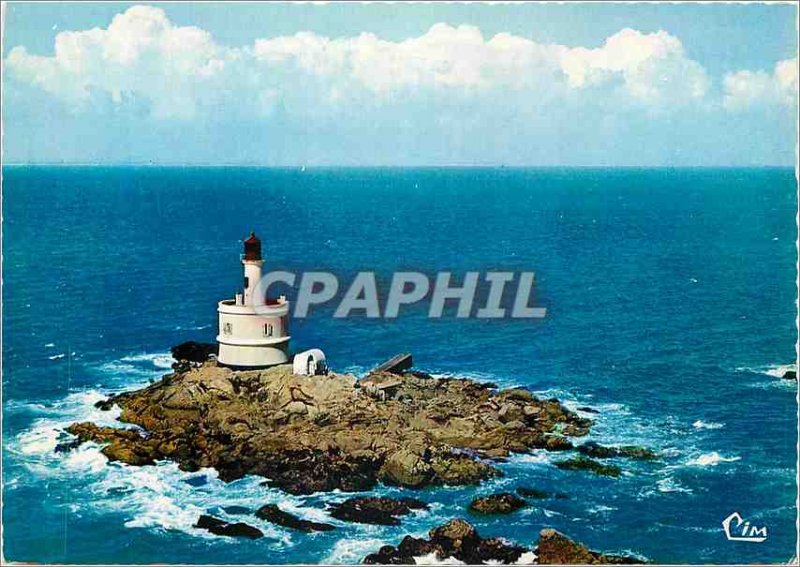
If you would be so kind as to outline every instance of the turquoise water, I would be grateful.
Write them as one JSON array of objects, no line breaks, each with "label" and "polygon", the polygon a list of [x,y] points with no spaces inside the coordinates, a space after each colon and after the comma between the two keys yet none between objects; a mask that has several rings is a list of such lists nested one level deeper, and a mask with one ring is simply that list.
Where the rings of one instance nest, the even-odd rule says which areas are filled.
[{"label": "turquoise water", "polygon": [[[433,169],[77,168],[17,167],[4,169],[3,310],[3,515],[6,558],[19,561],[76,562],[286,563],[351,562],[407,533],[419,534],[448,518],[468,515],[464,508],[474,494],[525,485],[571,494],[569,500],[546,500],[512,516],[491,519],[471,518],[481,531],[532,546],[541,527],[555,527],[599,550],[634,552],[660,562],[785,562],[795,554],[796,386],[770,375],[795,359],[795,179],[790,169]],[[442,488],[413,494],[431,503],[431,510],[404,520],[400,528],[339,524],[335,532],[305,535],[246,518],[267,534],[258,541],[221,539],[191,528],[201,512],[232,519],[221,506],[277,503],[303,516],[327,521],[323,503],[344,498],[340,493],[290,497],[249,478],[225,485],[210,471],[183,473],[170,463],[140,468],[106,464],[95,446],[64,454],[53,453],[60,431],[75,420],[112,420],[91,405],[108,393],[142,385],[169,370],[169,346],[188,339],[214,340],[217,300],[231,296],[241,281],[240,240],[253,228],[263,237],[266,267],[291,271],[326,270],[348,279],[359,270],[375,270],[385,279],[395,271],[536,271],[538,304],[549,309],[546,320],[426,319],[418,308],[395,320],[333,319],[328,307],[292,324],[293,347],[322,346],[335,370],[361,373],[395,352],[412,351],[418,366],[434,373],[474,376],[506,386],[519,385],[601,411],[591,437],[602,443],[638,443],[661,450],[663,459],[652,463],[619,462],[627,473],[617,480],[555,469],[547,453],[518,456],[502,466],[506,476],[477,488]],[[770,530],[768,540],[759,544],[728,542],[720,522],[733,511]]]}]

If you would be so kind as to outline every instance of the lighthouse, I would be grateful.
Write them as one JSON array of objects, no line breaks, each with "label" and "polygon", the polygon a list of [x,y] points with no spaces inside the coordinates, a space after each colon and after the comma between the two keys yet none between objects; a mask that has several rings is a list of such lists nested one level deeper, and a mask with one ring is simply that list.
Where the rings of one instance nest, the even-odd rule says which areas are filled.
[{"label": "lighthouse", "polygon": [[239,369],[254,368],[263,368],[288,362],[289,358],[288,352],[290,337],[288,333],[288,322],[289,304],[284,295],[274,299],[267,298],[259,287],[263,264],[261,252],[261,242],[253,232],[244,242],[244,252],[241,257],[244,274],[242,293],[236,293],[234,298],[218,302],[219,329],[217,339],[219,346],[218,363]]}]

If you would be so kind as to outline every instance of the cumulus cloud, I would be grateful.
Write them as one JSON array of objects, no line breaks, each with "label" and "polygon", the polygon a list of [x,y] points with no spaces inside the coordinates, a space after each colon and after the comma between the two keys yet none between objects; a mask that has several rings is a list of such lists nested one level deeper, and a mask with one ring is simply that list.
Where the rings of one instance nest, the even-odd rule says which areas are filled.
[{"label": "cumulus cloud", "polygon": [[793,107],[797,105],[798,87],[798,59],[790,59],[778,62],[772,72],[743,70],[727,74],[724,78],[724,96],[723,103],[725,107],[731,110],[742,110],[750,107],[762,105],[779,105]]},{"label": "cumulus cloud", "polygon": [[[443,105],[454,100],[494,102],[513,106],[522,115],[551,104],[605,104],[612,108],[667,110],[700,104],[711,93],[711,81],[702,65],[688,57],[680,40],[665,31],[648,33],[626,28],[608,37],[600,47],[577,47],[543,43],[505,32],[487,38],[477,26],[438,23],[420,36],[392,42],[370,33],[333,39],[305,31],[292,35],[260,39],[246,46],[221,46],[208,32],[197,27],[173,25],[162,8],[136,5],[115,16],[107,28],[60,32],[56,37],[53,56],[35,55],[21,45],[8,52],[6,66],[15,80],[38,87],[76,110],[89,108],[97,97],[106,97],[116,105],[145,103],[155,118],[189,119],[214,113],[238,112],[245,117],[268,116],[277,109],[320,117],[361,108],[403,104],[413,101]],[[797,87],[796,61],[783,61],[771,73],[742,71],[725,76],[723,106],[734,110],[763,102],[786,104],[795,100]]]},{"label": "cumulus cloud", "polygon": [[30,55],[24,47],[14,47],[7,57],[8,68],[19,79],[35,85],[70,104],[78,106],[88,104],[94,92],[107,93],[118,104],[126,96],[142,97],[151,103],[154,115],[185,117],[194,115],[196,108],[208,98],[209,89],[221,89],[222,85],[218,79],[227,65],[238,56],[236,52],[216,45],[208,32],[195,27],[173,27],[163,10],[145,6],[136,6],[114,17],[108,28],[61,32],[56,37],[53,57]]},{"label": "cumulus cloud", "polygon": [[194,27],[173,25],[162,8],[135,6],[115,16],[108,27],[58,33],[53,56],[31,54],[23,46],[13,48],[7,56],[8,69],[17,80],[34,85],[75,108],[86,107],[94,96],[108,96],[118,105],[129,99],[147,101],[156,117],[188,118],[233,103],[252,113],[269,113],[278,105],[312,105],[320,111],[356,101],[387,105],[414,96],[482,96],[515,90],[539,102],[573,96],[596,96],[598,89],[622,103],[678,106],[704,97],[710,82],[701,66],[687,57],[679,39],[663,31],[647,34],[625,28],[594,49],[541,43],[505,32],[486,38],[476,26],[436,24],[424,34],[401,41],[388,41],[370,33],[332,39],[309,32],[257,40],[251,45],[236,47],[219,45],[207,31]]},{"label": "cumulus cloud", "polygon": [[648,35],[632,29],[624,29],[607,39],[602,47],[595,49],[577,48],[566,50],[562,57],[562,67],[567,75],[570,86],[581,88],[617,79],[622,80],[624,89],[631,97],[643,101],[657,103],[668,103],[685,102],[692,99],[701,99],[709,89],[710,81],[705,71],[700,64],[686,57],[683,46],[679,39],[662,30]]}]

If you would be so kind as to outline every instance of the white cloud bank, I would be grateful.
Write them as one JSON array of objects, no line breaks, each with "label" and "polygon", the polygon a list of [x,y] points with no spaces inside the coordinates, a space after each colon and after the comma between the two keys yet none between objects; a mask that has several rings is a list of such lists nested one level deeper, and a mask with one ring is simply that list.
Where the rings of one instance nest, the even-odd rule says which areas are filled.
[{"label": "white cloud bank", "polygon": [[731,110],[740,110],[759,105],[779,105],[796,106],[798,89],[798,59],[782,60],[777,63],[772,73],[761,71],[740,71],[726,75],[724,79],[724,87],[725,93],[723,103],[725,107]]},{"label": "white cloud bank", "polygon": [[[287,110],[326,114],[344,106],[401,104],[410,100],[448,100],[452,97],[472,98],[514,94],[508,99],[521,106],[535,106],[562,101],[601,100],[610,105],[661,110],[708,103],[711,81],[701,64],[688,58],[679,39],[664,31],[648,34],[626,28],[611,36],[598,49],[541,43],[504,32],[487,39],[476,26],[437,24],[421,36],[393,43],[366,32],[354,37],[332,39],[308,32],[254,41],[253,45],[234,47],[219,45],[206,30],[172,24],[162,8],[135,6],[115,16],[107,28],[58,33],[53,57],[31,54],[23,47],[14,47],[7,56],[7,68],[18,81],[34,85],[77,109],[89,105],[95,96],[104,95],[116,103],[146,100],[154,117],[188,119],[233,106],[245,116],[270,114],[278,104]],[[773,73],[742,71],[724,77],[724,108],[734,109],[760,103],[795,104],[797,88],[796,60],[780,62]]]}]

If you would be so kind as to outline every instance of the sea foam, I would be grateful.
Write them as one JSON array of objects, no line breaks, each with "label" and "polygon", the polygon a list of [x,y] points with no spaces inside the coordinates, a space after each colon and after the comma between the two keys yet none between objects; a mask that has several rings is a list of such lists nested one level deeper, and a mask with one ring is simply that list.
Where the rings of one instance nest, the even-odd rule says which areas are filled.
[{"label": "sea foam", "polygon": [[365,556],[379,549],[388,543],[381,539],[355,539],[345,538],[337,541],[334,545],[332,550],[322,562],[326,564],[357,564],[361,562]]},{"label": "sea foam", "polygon": [[732,462],[739,461],[742,457],[734,456],[726,457],[714,451],[714,452],[705,453],[690,459],[685,463],[689,466],[699,466],[697,467],[715,466],[725,462]]}]

